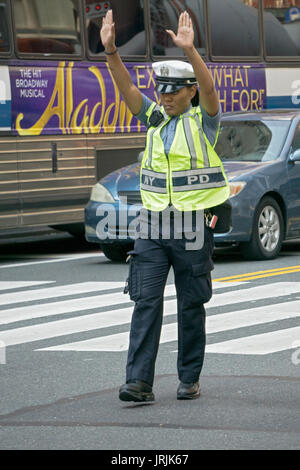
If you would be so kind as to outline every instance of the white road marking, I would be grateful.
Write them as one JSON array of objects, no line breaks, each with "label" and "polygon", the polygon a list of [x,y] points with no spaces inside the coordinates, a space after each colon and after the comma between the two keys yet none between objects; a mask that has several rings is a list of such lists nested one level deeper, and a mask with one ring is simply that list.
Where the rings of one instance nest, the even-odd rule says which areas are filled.
[{"label": "white road marking", "polygon": [[261,285],[254,287],[250,287],[246,289],[242,289],[234,291],[229,291],[223,294],[222,295],[222,304],[219,303],[218,296],[213,296],[211,300],[205,305],[208,307],[214,307],[222,305],[231,305],[232,303],[245,302],[250,302],[260,299],[265,299],[272,298],[280,296],[284,296],[300,292],[300,282],[279,282],[265,285]]},{"label": "white road marking", "polygon": [[[133,309],[133,302],[131,308],[123,308],[110,311],[84,315],[62,320],[53,321],[45,323],[12,329],[6,331],[0,332],[0,341],[4,341],[7,346],[35,341],[55,337],[114,326],[130,323]],[[177,310],[177,299],[165,302],[164,315],[176,314]],[[127,297],[122,294],[104,294],[102,297],[108,297],[110,301],[115,300],[120,296]],[[82,300],[87,305],[89,298],[78,299],[72,307],[78,309],[78,302]],[[42,305],[34,306],[41,309],[39,316],[43,314],[47,304]],[[167,285],[166,292],[174,293],[174,285]],[[52,315],[58,312],[58,309],[52,307]],[[97,296],[98,306],[102,296]],[[9,315],[9,309],[5,316]],[[88,304],[89,308],[91,308],[91,304]],[[0,316],[4,313],[0,311]],[[12,316],[9,321],[12,322]],[[29,309],[34,307],[30,306]]]},{"label": "white road marking", "polygon": [[0,290],[10,290],[19,288],[30,287],[49,283],[53,283],[56,281],[0,281]]},{"label": "white road marking", "polygon": [[[38,289],[30,290],[4,294],[0,295],[0,305],[3,305],[20,303],[45,299],[55,298],[63,296],[67,296],[86,293],[89,292],[98,292],[99,290],[110,289],[112,288],[112,282],[83,282],[71,284]],[[125,283],[114,283],[114,287],[120,287]]]},{"label": "white road marking", "polygon": [[[128,295],[124,295],[123,290],[112,294],[104,294],[55,302],[40,303],[37,305],[33,305],[4,309],[0,310],[0,325],[29,319],[40,318],[53,315],[60,315],[75,312],[81,312],[92,309],[99,308],[117,306],[123,303],[129,303],[133,304]],[[75,289],[67,290],[63,287],[61,292],[57,287],[51,290],[47,289],[29,292],[27,297],[23,298],[24,293],[18,298],[15,294],[11,294],[11,297],[6,297],[5,304],[10,300],[14,303],[19,302],[21,297],[26,300],[47,299],[64,295],[68,295],[84,292],[79,290],[76,283]],[[124,286],[124,282],[99,282],[95,287],[97,292]],[[166,284],[164,296],[176,295],[175,284]],[[213,286],[215,291],[225,286],[221,283],[217,283]],[[223,298],[218,298],[218,306],[223,304]],[[248,300],[248,295],[244,295],[244,299]],[[177,309],[176,304],[173,313],[176,313]],[[2,303],[0,295],[0,305]],[[89,290],[89,286],[85,287]]]},{"label": "white road marking", "polygon": [[[123,288],[124,282],[103,282],[99,281],[71,284],[46,288],[0,294],[0,305],[15,304],[20,302],[37,301],[64,296],[94,292],[105,292],[101,294],[54,302],[42,303],[20,307],[7,308],[0,310],[0,323],[5,324],[64,313],[79,312],[86,310],[103,307],[119,307],[111,310],[91,314],[81,315],[71,318],[11,329],[0,332],[0,339],[6,346],[26,343],[99,329],[121,325],[130,324],[133,306],[120,308],[121,304],[130,302],[129,296],[124,295],[122,291],[114,293],[105,293],[106,289]],[[293,318],[300,317],[300,300],[298,300],[231,312],[207,316],[207,334],[225,331]],[[207,345],[207,352],[216,352],[238,354],[263,354],[293,347],[298,329],[291,328],[278,331],[284,333],[282,342],[278,342],[278,335],[273,332],[269,334],[257,335]],[[208,313],[210,308],[246,302],[270,298],[274,298],[274,292],[278,296],[291,295],[300,292],[300,283],[294,282],[280,282],[215,294],[211,300],[206,306]],[[84,351],[124,351],[128,350],[129,331],[122,333],[98,337],[83,341],[78,341],[40,349],[40,351],[65,351],[69,350]],[[177,323],[163,324],[161,338],[161,343],[177,341]],[[164,301],[164,316],[176,314],[177,310],[177,299]],[[18,281],[14,284],[9,283],[10,286],[21,287],[31,287],[48,281]],[[230,283],[214,282],[214,290],[231,287],[241,283],[235,282]],[[176,295],[174,284],[167,284],[165,291],[165,296]],[[0,290],[5,288],[9,285],[3,280],[0,284]],[[263,347],[263,337],[266,337],[266,348]]]},{"label": "white road marking", "polygon": [[86,255],[88,254],[80,255],[74,255],[69,257],[63,258],[54,259],[50,259],[38,261],[19,263],[13,263],[2,265],[0,265],[0,269],[11,268],[21,267],[26,266],[49,263],[62,262],[75,261],[80,259],[96,257],[101,256],[105,256],[101,253],[93,253],[93,254]]},{"label": "white road marking", "polygon": [[[127,304],[129,301],[133,305],[128,295],[124,295],[122,291],[111,294],[103,294],[80,298],[27,306],[4,309],[0,310],[0,325],[9,323],[54,315],[62,315],[66,313],[80,312],[97,308],[110,307],[119,305],[123,303]],[[207,307],[217,307],[230,303],[247,302],[250,294],[253,301],[269,297],[273,297],[273,289],[266,289],[250,288],[239,291],[235,291],[235,296],[232,295],[232,291],[221,294],[216,294],[207,305]],[[64,286],[60,286],[62,290],[56,288],[44,289],[37,291],[28,292],[28,297],[22,300],[31,300],[58,297],[61,295],[69,295],[73,293],[73,289],[65,291]],[[124,283],[120,282],[98,282],[95,287],[97,292],[110,288],[123,287]],[[277,288],[288,294],[300,292],[300,283],[291,283],[288,288],[278,283]],[[165,296],[176,295],[175,284],[167,284],[165,290]],[[214,286],[214,292],[224,287],[221,282]],[[74,285],[74,293],[84,293],[78,289],[78,284]],[[172,313],[177,313],[177,307],[175,302]],[[11,294],[14,304],[17,300],[15,294]],[[167,302],[165,301],[165,313]],[[90,287],[86,286],[89,292]],[[0,305],[2,302],[0,295]],[[109,313],[112,317],[113,312]],[[22,292],[19,297],[22,298]]]},{"label": "white road marking", "polygon": [[[272,322],[300,316],[300,300],[292,302],[260,307],[228,313],[211,315],[207,316],[206,322],[207,328],[207,334],[231,330],[239,328]],[[123,351],[128,350],[129,332],[126,332],[97,338],[44,348],[41,350],[58,350],[115,351]],[[177,341],[177,323],[171,323],[162,326],[160,343],[164,343],[173,341]],[[113,325],[104,325],[108,327]],[[0,334],[0,340],[3,339]],[[288,305],[288,309],[284,308]]]},{"label": "white road marking", "polygon": [[277,352],[294,348],[296,341],[299,341],[300,335],[300,327],[296,327],[292,328],[287,328],[261,334],[249,336],[213,344],[207,345],[206,352],[211,353],[236,354],[263,355]]}]

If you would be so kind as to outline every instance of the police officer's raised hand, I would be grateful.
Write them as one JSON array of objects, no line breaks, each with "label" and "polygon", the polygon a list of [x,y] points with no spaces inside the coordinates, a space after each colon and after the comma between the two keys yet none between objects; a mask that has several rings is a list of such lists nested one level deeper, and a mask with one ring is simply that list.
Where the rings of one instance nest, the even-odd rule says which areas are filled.
[{"label": "police officer's raised hand", "polygon": [[180,14],[179,18],[177,36],[172,30],[165,30],[168,32],[176,46],[180,47],[183,50],[194,70],[195,74],[200,90],[199,100],[201,105],[210,116],[214,116],[218,113],[220,106],[218,95],[215,88],[212,76],[206,65],[194,45],[194,34],[192,22],[189,15],[186,11]]},{"label": "police officer's raised hand", "polygon": [[176,46],[181,47],[179,48],[185,49],[192,48],[194,44],[194,32],[193,28],[192,21],[188,13],[185,11],[179,15],[177,35],[171,30],[166,30],[171,37]]},{"label": "police officer's raised hand", "polygon": [[106,52],[110,53],[116,50],[115,41],[115,24],[113,21],[113,15],[112,10],[109,10],[103,19],[101,28],[100,33],[101,40]]},{"label": "police officer's raised hand", "polygon": [[105,52],[109,67],[117,86],[121,93],[124,100],[132,113],[132,114],[136,115],[141,111],[143,99],[140,91],[133,82],[129,72],[123,63],[116,47],[115,42],[116,37],[115,30],[115,24],[113,20],[113,15],[112,10],[109,10],[103,19],[100,35]]}]

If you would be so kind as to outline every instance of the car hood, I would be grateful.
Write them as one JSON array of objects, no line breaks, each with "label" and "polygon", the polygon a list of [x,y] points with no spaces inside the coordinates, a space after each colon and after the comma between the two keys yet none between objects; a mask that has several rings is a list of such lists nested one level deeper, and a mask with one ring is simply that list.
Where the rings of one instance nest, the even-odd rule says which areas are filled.
[{"label": "car hood", "polygon": [[267,164],[273,163],[271,162],[235,162],[229,161],[231,162],[223,162],[223,166],[226,174],[229,180],[231,180],[245,176],[245,175],[259,170],[264,166]]},{"label": "car hood", "polygon": [[[135,163],[133,164],[122,168],[102,178],[100,182],[106,186],[115,198],[119,192],[139,191],[139,181],[140,163]],[[263,166],[273,162],[223,162],[224,169],[229,180],[235,179],[258,170]]]},{"label": "car hood", "polygon": [[139,183],[140,163],[134,163],[134,164],[118,169],[118,170],[107,175],[100,180],[100,183],[104,185],[110,191],[112,195],[116,198],[119,192],[126,191],[135,191],[139,190]]}]

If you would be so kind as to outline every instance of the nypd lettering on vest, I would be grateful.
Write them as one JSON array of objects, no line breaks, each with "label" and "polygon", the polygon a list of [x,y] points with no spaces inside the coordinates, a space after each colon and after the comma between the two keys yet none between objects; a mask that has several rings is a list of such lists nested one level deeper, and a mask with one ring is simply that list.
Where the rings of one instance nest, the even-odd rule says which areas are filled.
[{"label": "nypd lettering on vest", "polygon": [[144,179],[144,184],[149,185],[150,183],[151,187],[155,178],[150,176],[145,176]]},{"label": "nypd lettering on vest", "polygon": [[198,190],[221,187],[226,185],[226,181],[223,174],[221,167],[210,167],[208,168],[198,169],[194,170],[180,171],[174,171],[172,176],[173,188],[173,192],[183,191]]},{"label": "nypd lettering on vest", "polygon": [[189,176],[188,178],[188,182],[189,186],[191,184],[198,183],[198,182],[202,184],[203,183],[208,183],[209,181],[209,176],[207,175],[202,175],[196,176],[197,175],[193,176]]},{"label": "nypd lettering on vest", "polygon": [[143,168],[141,171],[141,189],[146,191],[150,191],[160,193],[167,193],[167,177],[165,173],[156,172]]}]

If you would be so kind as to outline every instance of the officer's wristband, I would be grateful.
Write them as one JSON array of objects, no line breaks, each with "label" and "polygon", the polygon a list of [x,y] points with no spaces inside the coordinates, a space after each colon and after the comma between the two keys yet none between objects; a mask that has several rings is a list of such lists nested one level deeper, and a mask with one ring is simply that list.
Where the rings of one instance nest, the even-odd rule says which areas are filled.
[{"label": "officer's wristband", "polygon": [[118,49],[116,47],[115,50],[112,52],[108,52],[104,50],[104,54],[107,55],[115,55],[113,54],[117,53]]}]

